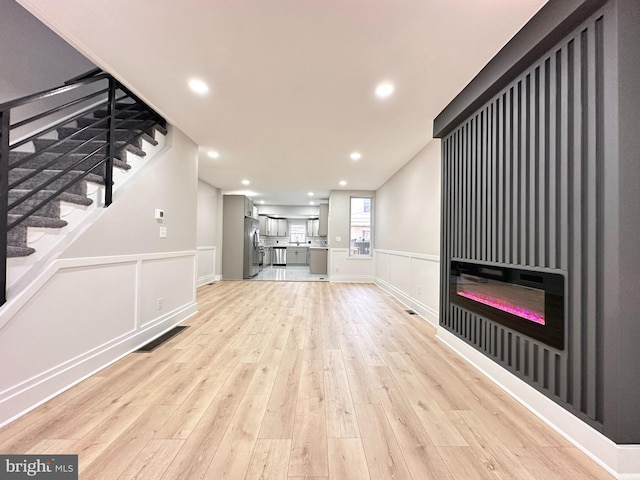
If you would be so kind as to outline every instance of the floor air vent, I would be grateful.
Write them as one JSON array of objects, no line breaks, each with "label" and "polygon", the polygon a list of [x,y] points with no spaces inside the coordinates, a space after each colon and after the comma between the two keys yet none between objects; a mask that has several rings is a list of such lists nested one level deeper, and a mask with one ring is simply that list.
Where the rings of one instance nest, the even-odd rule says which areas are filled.
[{"label": "floor air vent", "polygon": [[416,313],[415,311],[411,309],[406,309],[408,310],[404,310],[410,315],[417,315],[417,311]]},{"label": "floor air vent", "polygon": [[136,351],[142,353],[147,353],[151,352],[181,332],[189,326],[177,326],[162,335],[153,340]]}]

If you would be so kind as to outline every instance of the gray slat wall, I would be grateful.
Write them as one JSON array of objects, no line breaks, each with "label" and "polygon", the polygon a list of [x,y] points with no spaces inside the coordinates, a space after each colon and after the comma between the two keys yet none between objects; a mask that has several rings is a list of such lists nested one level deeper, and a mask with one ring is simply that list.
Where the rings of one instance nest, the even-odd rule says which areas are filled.
[{"label": "gray slat wall", "polygon": [[[603,46],[603,15],[597,13],[513,81],[496,96],[444,138],[442,144],[443,208],[441,325],[461,337],[512,372],[600,430],[602,422],[603,388],[601,367],[602,348],[600,331],[603,248],[602,232],[604,87]],[[566,280],[566,349],[557,350],[454,305],[449,302],[449,260],[465,260],[564,273]]]}]

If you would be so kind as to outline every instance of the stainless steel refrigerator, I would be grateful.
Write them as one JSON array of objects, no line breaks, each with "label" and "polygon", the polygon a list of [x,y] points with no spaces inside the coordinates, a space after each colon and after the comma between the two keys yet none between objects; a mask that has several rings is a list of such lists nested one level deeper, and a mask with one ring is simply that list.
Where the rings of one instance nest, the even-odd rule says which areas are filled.
[{"label": "stainless steel refrigerator", "polygon": [[244,222],[244,273],[243,278],[247,279],[251,278],[259,273],[260,252],[259,249],[259,221],[253,218],[245,217]]}]

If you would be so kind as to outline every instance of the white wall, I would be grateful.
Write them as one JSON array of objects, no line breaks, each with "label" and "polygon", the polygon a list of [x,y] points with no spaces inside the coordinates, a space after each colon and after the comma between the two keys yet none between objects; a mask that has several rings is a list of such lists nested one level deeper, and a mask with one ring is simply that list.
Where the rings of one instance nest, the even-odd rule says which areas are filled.
[{"label": "white wall", "polygon": [[0,103],[60,85],[65,81],[96,67],[92,63],[17,3],[13,0],[1,0],[0,5],[0,63],[2,70],[0,77]]},{"label": "white wall", "polygon": [[206,284],[221,278],[222,211],[222,194],[220,190],[199,178],[198,184],[197,219],[197,287]]},{"label": "white wall", "polygon": [[[196,243],[197,189],[197,146],[180,130],[170,127],[165,150],[149,161],[141,171],[114,194],[113,204],[104,210],[102,214],[64,253],[61,257],[66,258],[191,250],[195,250]],[[154,219],[155,208],[164,209],[165,215],[163,222]],[[161,226],[167,228],[167,238],[159,238],[159,230]]]},{"label": "white wall", "polygon": [[409,162],[376,191],[374,234],[376,265],[375,276],[377,284],[431,321],[436,323],[438,318],[439,288],[440,210],[440,140],[432,140]]},{"label": "white wall", "polygon": [[[376,208],[375,192],[369,191],[342,190],[331,192],[329,201],[328,240],[329,249],[328,270],[331,282],[373,282],[375,274],[375,256],[369,257],[349,257],[350,215],[350,200],[352,196],[365,196],[374,197],[374,216]],[[376,243],[376,239],[374,234],[374,246]]]},{"label": "white wall", "polygon": [[[97,219],[28,287],[5,304],[0,314],[0,365],[12,365],[2,369],[0,375],[0,426],[185,320],[197,310],[195,294],[197,181],[197,146],[179,130],[169,127],[167,147],[146,163],[133,178],[117,190],[113,204],[99,213]],[[168,229],[168,239],[159,239],[159,224],[154,218],[154,208],[163,208],[167,215],[163,223]]]}]

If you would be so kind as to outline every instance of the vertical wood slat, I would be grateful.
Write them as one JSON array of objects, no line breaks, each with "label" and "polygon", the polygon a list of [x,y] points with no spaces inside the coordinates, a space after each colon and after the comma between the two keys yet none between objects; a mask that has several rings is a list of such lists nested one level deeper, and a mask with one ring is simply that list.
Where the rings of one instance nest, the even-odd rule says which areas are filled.
[{"label": "vertical wood slat", "polygon": [[478,217],[479,235],[478,242],[479,250],[477,258],[482,261],[486,261],[486,238],[488,215],[487,217],[486,202],[487,185],[486,178],[486,152],[487,148],[486,137],[487,122],[486,115],[486,108],[480,112],[479,134],[478,139],[478,164],[479,168],[478,177],[478,201],[479,213]]},{"label": "vertical wood slat", "polygon": [[538,205],[535,200],[537,183],[536,160],[536,133],[537,129],[536,114],[537,103],[536,92],[536,74],[538,66],[527,77],[527,106],[525,130],[527,135],[526,148],[526,194],[524,198],[525,210],[526,214],[525,219],[525,242],[526,248],[524,265],[538,266],[535,236],[536,218]]},{"label": "vertical wood slat", "polygon": [[506,96],[505,107],[505,141],[504,164],[505,173],[504,180],[505,187],[503,199],[504,199],[504,224],[503,233],[504,263],[512,263],[511,247],[512,243],[511,210],[513,205],[512,198],[512,193],[513,179],[511,169],[513,158],[512,154],[513,150],[512,138],[513,126],[512,106],[513,88],[510,88]]},{"label": "vertical wood slat", "polygon": [[527,265],[528,261],[528,249],[529,203],[528,199],[529,193],[529,145],[530,141],[529,130],[529,115],[528,117],[529,105],[530,74],[527,74],[523,80],[520,102],[520,146],[519,150],[520,158],[519,169],[520,173],[519,180],[519,196],[518,200],[519,210],[519,235],[520,239],[519,248],[519,265]]},{"label": "vertical wood slat", "polygon": [[[595,177],[598,182],[596,186],[596,217],[600,222],[600,227],[597,232],[596,244],[597,244],[595,261],[598,273],[596,283],[596,299],[603,299],[604,245],[604,146],[604,126],[605,122],[604,111],[604,43],[603,18],[599,17],[595,23],[596,45],[594,62],[596,66],[596,75],[595,94],[597,99],[595,107],[596,127],[596,170]],[[596,407],[595,420],[603,422],[604,394],[604,380],[603,335],[602,323],[604,315],[602,301],[598,300],[596,307],[596,344],[595,348],[596,368],[595,376],[597,380],[596,395]]]},{"label": "vertical wood slat", "polygon": [[512,138],[513,152],[511,165],[512,167],[512,193],[511,197],[512,205],[512,237],[511,244],[512,252],[510,264],[520,265],[520,235],[519,237],[520,190],[519,186],[520,180],[520,141],[521,134],[520,130],[521,108],[521,82],[519,81],[516,86],[514,97],[513,116],[512,114],[513,124]]},{"label": "vertical wood slat", "polygon": [[598,220],[596,203],[597,197],[596,144],[597,139],[596,128],[596,67],[595,60],[596,45],[595,28],[591,28],[585,31],[587,50],[582,56],[585,72],[587,92],[583,92],[583,103],[587,103],[587,112],[583,112],[583,125],[585,137],[583,144],[587,151],[582,153],[585,161],[582,186],[584,211],[583,218],[589,220],[583,222],[583,238],[587,238],[587,246],[583,250],[583,268],[587,274],[583,275],[584,281],[582,294],[583,304],[583,310],[587,314],[586,330],[583,335],[583,361],[585,376],[584,380],[585,388],[583,403],[583,410],[590,418],[595,418],[596,414],[597,378],[596,334],[597,314],[596,305],[597,291],[596,293],[597,264],[595,260],[597,256],[596,245]]},{"label": "vertical wood slat", "polygon": [[500,97],[498,97],[492,105],[492,132],[491,139],[492,143],[491,168],[491,206],[492,218],[491,241],[491,248],[490,261],[494,262],[498,261],[498,231],[497,187],[499,180],[498,168],[497,168],[499,152],[498,148],[499,144],[498,130],[498,114],[500,103]]},{"label": "vertical wood slat", "polygon": [[470,258],[469,240],[470,234],[468,226],[470,211],[467,207],[470,198],[468,193],[469,189],[469,183],[468,179],[470,172],[468,161],[470,149],[469,134],[469,121],[467,124],[462,126],[462,135],[464,144],[462,150],[462,174],[463,210],[463,253],[462,257],[466,259]]},{"label": "vertical wood slat", "polygon": [[[442,143],[442,175],[443,187],[441,190],[441,196],[442,200],[441,211],[442,216],[441,221],[442,226],[441,249],[442,254],[446,259],[450,243],[450,222],[448,214],[448,210],[450,207],[450,201],[451,181],[449,175],[449,170],[450,156],[451,152],[450,147],[451,139],[445,139]],[[446,301],[446,296],[445,279],[448,275],[449,265],[442,265],[440,272],[440,283],[442,286],[440,293],[440,305],[442,306],[440,318],[440,323],[446,322],[446,316],[449,309],[444,306],[449,305]]]},{"label": "vertical wood slat", "polygon": [[457,165],[459,153],[459,149],[457,148],[459,132],[455,131],[453,136],[449,140],[448,147],[449,165],[448,169],[450,178],[450,182],[448,188],[452,204],[449,209],[449,236],[449,247],[451,256],[455,257],[459,256],[459,240],[460,235],[459,228],[459,215],[462,205],[459,199],[459,190],[452,187],[458,184],[458,172]]},{"label": "vertical wood slat", "polygon": [[548,255],[548,267],[553,268],[559,268],[557,257],[557,253],[559,246],[557,238],[557,226],[559,222],[557,203],[557,185],[559,181],[559,174],[557,156],[557,141],[559,136],[556,129],[558,125],[556,121],[559,104],[557,96],[556,74],[557,68],[556,62],[557,54],[552,54],[549,58],[549,64],[547,70],[547,107],[546,109],[548,121],[546,125],[547,136],[548,162],[547,179],[548,177],[548,204],[547,229],[547,237],[548,241],[546,250]]},{"label": "vertical wood slat", "polygon": [[477,258],[476,242],[477,236],[477,211],[478,205],[476,193],[477,143],[477,116],[475,116],[471,119],[470,128],[470,156],[468,161],[470,173],[470,188],[469,190],[471,203],[466,204],[471,214],[470,217],[470,243],[469,258],[473,259]]},{"label": "vertical wood slat", "polygon": [[570,207],[569,214],[569,243],[571,251],[567,260],[568,264],[567,268],[574,280],[569,282],[568,299],[568,309],[571,313],[568,324],[569,328],[569,368],[570,374],[568,378],[569,396],[569,402],[580,409],[581,348],[581,340],[580,329],[576,323],[581,316],[580,305],[580,293],[581,275],[580,262],[582,246],[580,236],[580,217],[582,213],[580,209],[580,148],[581,144],[579,132],[581,116],[580,111],[576,106],[580,99],[580,39],[569,44],[569,57],[567,67],[569,106],[567,113],[568,119],[568,153],[567,157],[568,167],[568,175],[567,194]]},{"label": "vertical wood slat", "polygon": [[544,128],[544,105],[541,99],[541,88],[544,89],[544,62],[534,70],[532,94],[533,111],[530,115],[532,126],[532,143],[530,151],[532,156],[530,164],[530,178],[531,190],[530,200],[532,204],[529,238],[531,245],[529,260],[529,265],[545,266],[544,257],[544,248],[546,233],[544,227],[544,218],[540,213],[545,211],[546,197],[543,192],[545,184],[544,180],[546,170],[543,139],[541,132]]},{"label": "vertical wood slat", "polygon": [[549,267],[549,255],[548,251],[549,247],[549,195],[548,188],[550,176],[549,173],[549,116],[548,112],[549,106],[549,73],[550,61],[548,57],[541,65],[541,72],[539,77],[538,96],[539,100],[538,119],[539,132],[538,137],[538,153],[540,157],[540,171],[538,177],[538,188],[537,201],[540,206],[539,208],[537,222],[538,227],[537,238],[539,245],[539,256],[538,261],[541,266],[545,267]]},{"label": "vertical wood slat", "polygon": [[503,256],[504,207],[503,203],[504,187],[504,164],[503,160],[504,156],[504,117],[503,113],[504,103],[504,93],[497,98],[495,111],[496,115],[495,119],[496,141],[495,170],[495,207],[496,217],[495,250],[495,262],[504,262]]},{"label": "vertical wood slat", "polygon": [[457,218],[456,225],[456,232],[457,238],[454,240],[457,248],[456,257],[462,257],[464,252],[463,248],[464,216],[463,212],[464,204],[464,197],[463,195],[464,189],[460,188],[463,184],[463,151],[462,147],[463,143],[463,133],[460,131],[456,131],[456,141],[455,145],[457,146],[456,161],[456,168],[455,183],[451,186],[456,192],[456,196],[458,203],[456,206],[456,214]]}]

